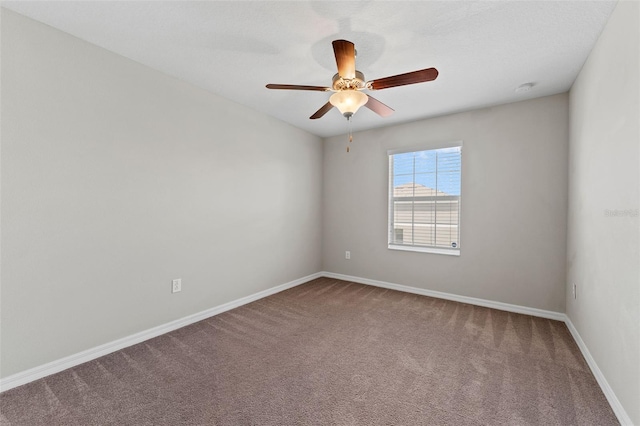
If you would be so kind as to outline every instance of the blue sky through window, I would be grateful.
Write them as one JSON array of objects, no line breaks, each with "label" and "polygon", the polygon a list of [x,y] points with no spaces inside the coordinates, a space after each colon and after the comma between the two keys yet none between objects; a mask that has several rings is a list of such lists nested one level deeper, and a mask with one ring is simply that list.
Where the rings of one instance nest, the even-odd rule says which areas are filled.
[{"label": "blue sky through window", "polygon": [[411,152],[393,155],[394,187],[404,184],[413,182],[415,175],[415,182],[424,186],[444,192],[450,195],[460,195],[461,157],[461,147],[454,147],[434,150]]}]

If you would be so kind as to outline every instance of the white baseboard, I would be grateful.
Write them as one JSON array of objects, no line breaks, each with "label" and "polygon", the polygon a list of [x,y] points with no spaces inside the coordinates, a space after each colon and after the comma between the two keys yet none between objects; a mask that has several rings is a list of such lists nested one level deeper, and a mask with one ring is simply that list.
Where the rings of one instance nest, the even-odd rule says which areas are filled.
[{"label": "white baseboard", "polygon": [[624,426],[628,425],[633,426],[633,423],[617,397],[592,356],[582,338],[568,316],[565,315],[565,322],[572,336],[576,342],[592,372],[596,379],[619,422]]},{"label": "white baseboard", "polygon": [[560,321],[564,321],[566,317],[564,313],[557,312],[494,301],[430,290],[387,282],[358,277],[328,272],[321,272],[322,276],[385,288],[415,294],[480,306],[511,312],[518,313]]},{"label": "white baseboard", "polygon": [[84,351],[7,377],[0,380],[0,392],[5,391],[76,366],[108,354],[169,332],[249,303],[299,285],[320,277],[327,277],[410,293],[475,305],[511,312],[535,316],[565,322],[619,421],[623,425],[634,425],[593,358],[577,330],[567,316],[563,313],[464,296],[364,278],[328,272],[319,272],[292,281],[206,310]]},{"label": "white baseboard", "polygon": [[633,423],[596,363],[578,332],[566,314],[558,312],[550,311],[476,298],[429,290],[392,283],[359,277],[327,272],[322,272],[321,276],[385,288],[443,299],[517,313],[561,321],[565,323],[577,344],[616,416],[621,425],[628,425],[633,426]]},{"label": "white baseboard", "polygon": [[0,393],[73,367],[130,346],[219,314],[235,308],[299,285],[323,276],[322,273],[315,273],[230,302],[167,323],[102,345],[89,349],[7,377],[0,380]]}]

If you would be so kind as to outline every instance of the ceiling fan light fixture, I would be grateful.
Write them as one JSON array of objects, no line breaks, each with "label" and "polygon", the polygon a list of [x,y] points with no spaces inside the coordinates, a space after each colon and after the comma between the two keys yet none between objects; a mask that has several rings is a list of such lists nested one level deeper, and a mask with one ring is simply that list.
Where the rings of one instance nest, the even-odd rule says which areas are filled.
[{"label": "ceiling fan light fixture", "polygon": [[344,90],[334,93],[330,98],[330,103],[338,109],[342,115],[348,118],[357,112],[357,110],[368,102],[368,96],[365,94],[357,90]]},{"label": "ceiling fan light fixture", "polygon": [[365,80],[364,74],[356,69],[356,53],[355,46],[352,42],[345,40],[334,40],[332,44],[338,72],[333,76],[331,87],[283,84],[266,84],[267,89],[318,91],[330,91],[335,92],[325,104],[308,118],[312,120],[321,118],[328,112],[335,107],[351,122],[351,118],[361,106],[365,106],[372,111],[382,117],[386,117],[392,114],[394,110],[376,99],[361,92],[361,90],[379,90],[431,81],[437,78],[438,72],[434,67],[368,81]]}]

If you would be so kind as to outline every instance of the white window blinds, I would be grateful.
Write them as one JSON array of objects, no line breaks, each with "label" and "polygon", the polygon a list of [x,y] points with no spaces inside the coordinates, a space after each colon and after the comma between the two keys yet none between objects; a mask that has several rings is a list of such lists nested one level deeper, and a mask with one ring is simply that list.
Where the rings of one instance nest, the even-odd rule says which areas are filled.
[{"label": "white window blinds", "polygon": [[416,249],[420,251],[430,251],[429,248],[460,253],[461,165],[461,145],[447,148],[389,154],[389,248]]}]

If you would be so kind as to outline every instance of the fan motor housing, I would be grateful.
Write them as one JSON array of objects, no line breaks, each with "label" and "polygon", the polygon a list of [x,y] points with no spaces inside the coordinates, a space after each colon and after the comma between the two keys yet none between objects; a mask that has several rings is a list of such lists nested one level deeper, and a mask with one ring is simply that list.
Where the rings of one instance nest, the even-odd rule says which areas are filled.
[{"label": "fan motor housing", "polygon": [[346,90],[361,89],[365,87],[365,78],[363,73],[357,70],[355,72],[355,78],[351,79],[346,79],[342,78],[339,74],[334,74],[332,81],[332,88],[337,91]]}]

